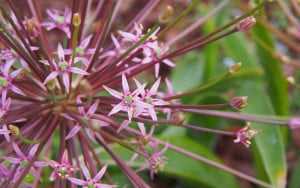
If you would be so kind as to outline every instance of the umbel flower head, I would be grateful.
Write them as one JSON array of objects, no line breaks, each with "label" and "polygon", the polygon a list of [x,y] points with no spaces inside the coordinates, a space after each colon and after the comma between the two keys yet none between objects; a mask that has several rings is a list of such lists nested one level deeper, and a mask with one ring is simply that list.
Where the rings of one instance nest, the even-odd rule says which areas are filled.
[{"label": "umbel flower head", "polygon": [[[138,176],[144,170],[148,171],[152,180],[162,171],[175,161],[168,160],[169,150],[230,172],[237,176],[266,187],[271,185],[220,164],[189,151],[190,148],[179,148],[163,136],[162,132],[172,133],[168,127],[227,135],[249,148],[249,141],[257,132],[246,127],[235,133],[229,131],[206,128],[196,124],[190,124],[189,115],[205,115],[245,121],[252,121],[298,127],[298,119],[287,121],[276,121],[260,116],[240,114],[236,109],[240,110],[247,105],[247,96],[235,97],[222,104],[197,104],[190,101],[183,100],[221,83],[229,77],[238,74],[242,63],[236,63],[229,68],[224,66],[223,73],[213,80],[196,88],[183,92],[176,93],[168,76],[169,71],[185,61],[177,61],[181,56],[217,40],[240,31],[248,31],[256,23],[253,17],[242,19],[263,7],[267,2],[262,3],[245,14],[224,25],[223,29],[201,36],[191,37],[187,35],[200,26],[198,21],[186,26],[184,19],[196,9],[198,1],[192,3],[177,17],[173,14],[176,10],[169,4],[159,18],[153,14],[154,10],[162,8],[158,1],[138,2],[143,8],[137,16],[119,23],[121,13],[122,1],[108,1],[99,1],[94,8],[94,1],[72,1],[72,5],[67,5],[61,9],[45,9],[36,1],[26,1],[26,10],[16,2],[10,1],[6,4],[0,3],[2,15],[0,23],[1,60],[0,65],[0,90],[1,94],[0,129],[0,187],[41,187],[45,181],[56,187],[117,187],[118,183],[110,173],[111,168],[116,168],[125,175],[133,187],[148,188],[150,183]],[[180,38],[168,39],[169,30],[174,28],[178,24],[184,24],[187,30],[177,31]],[[223,3],[212,9],[210,14],[214,14],[226,5]],[[116,146],[127,149],[124,155],[115,151]],[[131,161],[136,166],[126,162],[126,156],[132,156]],[[151,24],[147,18],[155,18],[156,23]],[[185,43],[179,43],[180,39],[184,39]]]}]

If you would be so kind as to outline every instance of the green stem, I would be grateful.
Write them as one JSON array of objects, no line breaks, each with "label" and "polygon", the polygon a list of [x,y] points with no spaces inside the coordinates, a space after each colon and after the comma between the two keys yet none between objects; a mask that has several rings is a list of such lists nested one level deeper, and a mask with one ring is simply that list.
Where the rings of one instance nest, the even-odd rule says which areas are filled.
[{"label": "green stem", "polygon": [[215,85],[220,82],[224,79],[231,75],[233,75],[229,72],[226,73],[217,79],[208,83],[207,84],[195,89],[184,93],[178,94],[163,98],[163,100],[167,100],[166,101],[178,98],[180,98],[196,93],[204,90],[214,85]]},{"label": "green stem", "polygon": [[73,38],[72,49],[71,66],[75,64],[74,63],[76,52],[77,40],[78,38],[79,26],[74,26],[74,33]]},{"label": "green stem", "polygon": [[33,144],[31,145],[36,144],[40,143],[40,141],[38,140],[30,140],[24,137],[20,134],[18,134],[17,137],[23,142],[29,144]]}]

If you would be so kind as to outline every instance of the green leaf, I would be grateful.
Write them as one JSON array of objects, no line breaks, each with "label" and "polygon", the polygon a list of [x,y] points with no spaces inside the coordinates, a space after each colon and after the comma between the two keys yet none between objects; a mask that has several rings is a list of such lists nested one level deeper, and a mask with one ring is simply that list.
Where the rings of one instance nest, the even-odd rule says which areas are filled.
[{"label": "green leaf", "polygon": [[[258,123],[251,123],[251,129],[256,129],[260,131],[254,138],[255,143],[257,148],[256,152],[258,152],[263,164],[264,170],[267,174],[270,181],[273,186],[279,188],[285,187],[287,171],[285,153],[283,141],[282,136],[280,133],[280,127]],[[240,93],[243,95],[248,95],[248,103],[247,107],[242,111],[246,113],[259,114],[275,114],[269,99],[263,89],[258,85],[250,82],[246,82],[241,86]]]},{"label": "green leaf", "polygon": [[[272,56],[272,52],[270,52],[263,47],[260,43],[257,43],[257,52],[259,56],[259,61],[264,69],[264,73],[265,75],[268,92],[274,109],[276,114],[281,115],[287,115],[289,110],[287,83],[284,77],[281,65],[279,61]],[[257,24],[254,28],[252,33],[257,40],[261,41],[272,49],[274,49],[274,43],[270,34],[261,24]]]},{"label": "green leaf", "polygon": [[203,68],[203,54],[198,52],[193,51],[188,54],[181,57],[176,66],[176,67],[177,68],[172,71],[171,79],[170,79],[173,85],[175,92],[183,92],[192,89],[196,87],[202,82]]},{"label": "green leaf", "polygon": [[298,160],[295,166],[292,174],[291,177],[289,184],[289,186],[287,187],[292,188],[299,188],[300,186],[300,180],[299,176],[300,172],[300,160],[298,157]]}]

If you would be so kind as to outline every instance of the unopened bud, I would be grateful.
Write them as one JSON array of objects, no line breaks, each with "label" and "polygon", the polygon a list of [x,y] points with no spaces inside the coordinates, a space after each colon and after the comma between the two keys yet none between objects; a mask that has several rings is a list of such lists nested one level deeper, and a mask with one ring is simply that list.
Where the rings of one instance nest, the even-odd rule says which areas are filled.
[{"label": "unopened bud", "polygon": [[241,62],[239,62],[234,65],[230,67],[229,73],[232,74],[233,74],[239,71],[241,66]]},{"label": "unopened bud", "polygon": [[14,135],[17,136],[20,134],[20,131],[18,127],[14,125],[10,124],[9,127],[10,132]]},{"label": "unopened bud", "polygon": [[238,110],[245,108],[247,105],[247,98],[249,97],[245,96],[241,96],[237,97],[234,97],[230,102],[231,107]]},{"label": "unopened bud", "polygon": [[92,86],[87,79],[83,79],[79,82],[78,89],[78,93],[83,94],[89,94],[91,93],[93,89]]},{"label": "unopened bud", "polygon": [[74,26],[77,27],[81,24],[81,18],[79,14],[80,13],[75,13],[73,16],[73,20],[72,21]]},{"label": "unopened bud", "polygon": [[252,16],[248,16],[250,17],[247,17],[241,20],[237,25],[237,29],[241,31],[247,31],[251,29],[255,24],[256,23],[256,19]]},{"label": "unopened bud", "polygon": [[300,118],[293,118],[289,121],[288,126],[292,129],[296,129],[300,128]]},{"label": "unopened bud", "polygon": [[168,5],[167,6],[159,16],[159,22],[164,23],[168,22],[173,16],[174,12],[174,10],[172,6]]},{"label": "unopened bud", "polygon": [[173,114],[171,118],[172,121],[177,125],[181,125],[186,120],[186,116],[181,112],[176,112],[178,113]]},{"label": "unopened bud", "polygon": [[51,79],[46,85],[49,90],[54,90],[56,86],[56,80],[55,79]]},{"label": "unopened bud", "polygon": [[294,77],[290,76],[286,78],[287,83],[288,83],[292,85],[296,84],[295,83],[295,81]]}]

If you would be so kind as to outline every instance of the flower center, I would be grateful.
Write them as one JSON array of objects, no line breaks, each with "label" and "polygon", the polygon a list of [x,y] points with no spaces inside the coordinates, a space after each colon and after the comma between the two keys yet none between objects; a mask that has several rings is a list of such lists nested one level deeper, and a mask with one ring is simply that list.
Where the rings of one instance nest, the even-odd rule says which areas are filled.
[{"label": "flower center", "polygon": [[64,16],[57,16],[55,20],[55,22],[57,22],[59,24],[63,24],[65,20]]},{"label": "flower center", "polygon": [[87,186],[89,188],[95,188],[95,185],[91,182],[89,182]]},{"label": "flower center", "polygon": [[6,78],[4,77],[0,77],[0,87],[6,87],[8,84],[8,82]]},{"label": "flower center", "polygon": [[82,56],[84,55],[84,48],[80,47],[77,47],[75,51],[76,54]]},{"label": "flower center", "polygon": [[23,160],[22,162],[21,160],[20,166],[24,168],[28,165],[28,161],[27,160]]},{"label": "flower center", "polygon": [[63,71],[66,71],[68,67],[68,63],[65,61],[61,62],[59,62],[59,66],[58,64],[59,68]]},{"label": "flower center", "polygon": [[148,96],[144,99],[146,99],[146,103],[152,104],[152,98]]},{"label": "flower center", "polygon": [[128,105],[132,104],[134,102],[132,97],[130,96],[126,96],[125,99],[125,103]]},{"label": "flower center", "polygon": [[65,178],[68,173],[68,169],[65,167],[61,167],[60,169],[59,167],[58,174],[59,176],[63,178]]}]

